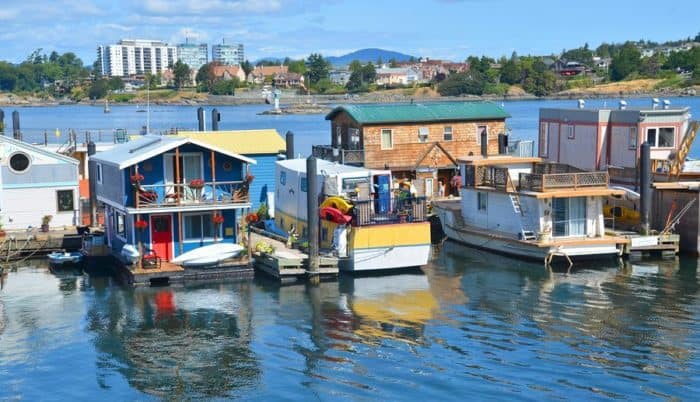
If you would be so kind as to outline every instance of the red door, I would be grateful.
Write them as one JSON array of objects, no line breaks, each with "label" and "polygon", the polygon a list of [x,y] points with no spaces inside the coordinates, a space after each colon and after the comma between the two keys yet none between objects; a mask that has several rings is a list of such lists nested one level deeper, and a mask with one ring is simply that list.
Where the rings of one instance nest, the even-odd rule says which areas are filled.
[{"label": "red door", "polygon": [[156,215],[151,217],[151,230],[152,248],[156,255],[166,261],[172,260],[172,221],[170,215]]}]

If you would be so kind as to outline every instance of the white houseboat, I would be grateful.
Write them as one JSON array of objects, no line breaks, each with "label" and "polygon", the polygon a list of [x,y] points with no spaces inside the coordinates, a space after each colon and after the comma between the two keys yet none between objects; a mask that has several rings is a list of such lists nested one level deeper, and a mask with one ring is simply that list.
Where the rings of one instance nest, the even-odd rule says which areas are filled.
[{"label": "white houseboat", "polygon": [[609,178],[607,172],[585,172],[567,165],[552,163],[542,163],[541,158],[500,156],[470,156],[458,160],[463,180],[459,199],[433,202],[433,211],[439,216],[444,231],[448,238],[468,245],[503,253],[548,262],[557,256],[569,260],[573,257],[607,257],[620,255],[622,246],[628,241],[624,238],[607,236],[605,232],[603,213],[603,200],[609,196],[623,194],[622,190],[608,188]]},{"label": "white houseboat", "polygon": [[[424,197],[415,197],[393,191],[390,187],[392,180],[390,171],[380,171],[338,164],[318,159],[317,164],[317,178],[318,199],[321,206],[320,235],[320,245],[322,249],[335,249],[340,258],[339,269],[346,271],[366,271],[417,267],[427,264],[430,253],[430,225],[426,218],[426,201]],[[275,225],[287,232],[294,232],[302,238],[307,238],[307,192],[306,159],[291,159],[277,162],[276,176]]]}]

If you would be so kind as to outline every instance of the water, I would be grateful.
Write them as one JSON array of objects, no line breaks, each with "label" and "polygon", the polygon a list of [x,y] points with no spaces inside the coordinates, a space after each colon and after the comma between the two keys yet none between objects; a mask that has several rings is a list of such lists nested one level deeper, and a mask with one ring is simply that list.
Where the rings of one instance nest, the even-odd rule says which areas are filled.
[{"label": "water", "polygon": [[598,264],[568,273],[547,271],[542,266],[477,251],[447,241],[423,272],[355,278],[345,276],[316,288],[303,285],[279,286],[263,278],[235,283],[217,283],[187,287],[126,288],[115,285],[110,278],[67,273],[56,275],[41,267],[24,267],[8,274],[0,291],[0,399],[51,400],[123,400],[225,398],[263,400],[374,400],[399,399],[452,400],[471,395],[493,400],[516,399],[685,399],[700,394],[700,285],[696,259]]},{"label": "water", "polygon": [[[146,125],[147,113],[137,113],[144,106],[128,105],[111,105],[111,113],[104,114],[102,105],[92,106],[73,105],[67,106],[33,107],[4,107],[7,116],[11,115],[12,109],[20,112],[21,128],[27,141],[34,142],[43,142],[46,131],[50,142],[65,142],[67,129],[73,129],[80,134],[86,131],[111,133],[115,128],[127,128],[130,133],[138,133],[142,127]],[[291,129],[295,134],[295,151],[304,156],[309,156],[312,145],[330,144],[330,122],[325,120],[323,115],[259,115],[259,113],[270,109],[270,105],[245,105],[241,106],[215,106],[221,113],[220,130],[274,128],[282,135]],[[537,140],[539,109],[543,107],[577,107],[577,100],[545,100],[543,101],[506,101],[503,106],[513,116],[506,121],[512,131],[512,138],[528,140]],[[197,130],[196,109],[200,106],[151,105],[150,124],[152,132],[166,131],[174,127],[190,130]],[[673,107],[690,106],[693,113],[700,114],[700,97],[669,98]],[[586,101],[586,108],[606,107],[617,107],[618,99],[591,99]],[[629,108],[650,106],[650,99],[646,98],[626,99]],[[700,158],[700,141],[696,141],[691,150],[690,157]],[[207,123],[209,121],[212,107],[205,107]],[[12,123],[9,116],[6,120],[6,129],[11,131]],[[56,128],[63,134],[60,138],[55,137]]]},{"label": "water", "polygon": [[[263,278],[235,283],[224,282],[194,286],[131,289],[116,285],[110,277],[68,272],[55,275],[35,262],[7,274],[0,285],[0,399],[51,400],[251,399],[256,400],[455,400],[471,394],[481,399],[691,399],[700,394],[700,283],[695,259],[597,264],[570,272],[549,272],[541,266],[477,251],[447,241],[421,273],[356,278],[344,276],[315,288],[298,285],[281,287]],[[108,116],[99,107],[65,106],[20,109],[23,131],[42,138],[43,130],[139,127],[146,117],[132,106],[114,106]],[[275,127],[281,133],[294,130],[299,153],[309,154],[311,145],[328,143],[329,123],[320,116],[257,116],[266,106],[222,107],[222,129]],[[575,101],[505,102],[514,138],[535,139],[538,108],[545,106],[575,106]],[[176,126],[194,129],[196,106],[155,106],[150,120],[155,130]],[[698,98],[672,99],[673,104],[700,107]],[[630,105],[644,105],[647,99],[629,101]],[[602,106],[602,101],[587,101],[589,107]]]}]

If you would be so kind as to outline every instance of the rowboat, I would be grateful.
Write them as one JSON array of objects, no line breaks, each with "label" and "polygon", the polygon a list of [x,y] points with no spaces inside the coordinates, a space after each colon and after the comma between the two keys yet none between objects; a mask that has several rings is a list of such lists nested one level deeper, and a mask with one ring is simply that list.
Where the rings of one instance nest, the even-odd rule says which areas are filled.
[{"label": "rowboat", "polygon": [[227,243],[219,243],[201,247],[182,254],[169,262],[187,267],[202,267],[213,266],[226,259],[234,257],[241,253],[244,249],[243,247],[237,244]]},{"label": "rowboat", "polygon": [[53,252],[48,254],[49,263],[55,265],[72,264],[77,264],[82,260],[83,256],[81,253],[76,251],[77,252]]}]

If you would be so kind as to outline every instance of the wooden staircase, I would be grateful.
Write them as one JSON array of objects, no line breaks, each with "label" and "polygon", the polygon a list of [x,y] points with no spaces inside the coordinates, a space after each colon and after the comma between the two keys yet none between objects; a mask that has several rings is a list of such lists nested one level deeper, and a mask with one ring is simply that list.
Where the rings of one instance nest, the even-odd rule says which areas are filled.
[{"label": "wooden staircase", "polygon": [[684,136],[676,154],[669,169],[669,177],[677,180],[679,177],[682,170],[686,158],[689,153],[694,140],[700,126],[699,121],[694,121],[689,124],[688,130]]}]

